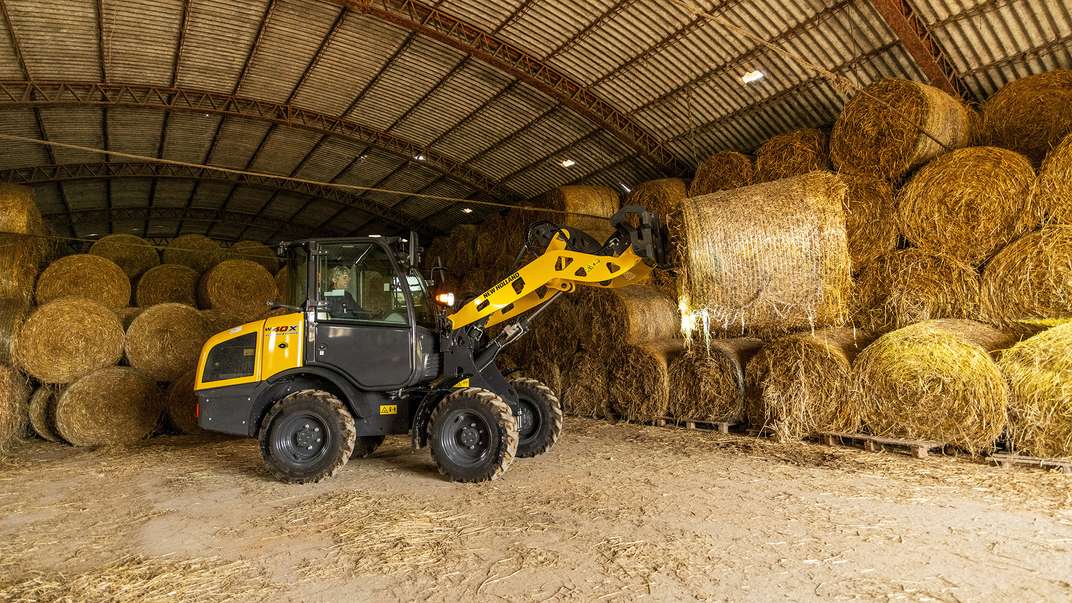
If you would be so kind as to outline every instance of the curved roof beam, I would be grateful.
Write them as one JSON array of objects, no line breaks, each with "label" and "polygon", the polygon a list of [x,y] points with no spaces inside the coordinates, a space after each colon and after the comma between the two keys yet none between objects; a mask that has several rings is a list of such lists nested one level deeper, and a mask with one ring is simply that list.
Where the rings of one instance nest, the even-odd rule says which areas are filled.
[{"label": "curved roof beam", "polygon": [[[101,162],[97,163],[64,164],[0,170],[0,182],[9,182],[30,185],[83,180],[107,180],[119,178],[136,178],[173,179],[220,182],[247,186],[319,199],[342,208],[377,216],[404,229],[409,229],[416,223],[416,219],[394,209],[367,203],[355,206],[354,201],[362,201],[360,194],[329,186],[277,179],[266,176],[247,175],[202,168],[145,162]],[[279,223],[280,230],[287,230],[294,222]]]},{"label": "curved roof beam", "polygon": [[[252,214],[199,208],[186,209],[179,207],[140,207],[114,208],[103,209],[75,210],[69,213],[65,212],[44,215],[44,218],[56,224],[72,227],[78,224],[91,223],[111,224],[118,221],[144,222],[153,219],[159,219],[197,223],[217,224],[221,223],[270,230],[283,226],[295,234],[295,238],[304,238],[314,234],[312,228],[263,217],[257,217]],[[329,235],[342,236],[342,231],[332,231]],[[236,238],[221,238],[221,240],[239,240]]]},{"label": "curved roof beam", "polygon": [[424,157],[420,164],[497,199],[520,199],[518,194],[504,187],[495,179],[473,168],[400,137],[340,117],[317,112],[288,104],[195,89],[134,84],[120,84],[70,81],[9,81],[0,81],[0,108],[28,108],[82,106],[145,108],[196,113],[209,113],[267,122],[315,132],[376,147],[409,161],[420,155]]},{"label": "curved roof beam", "polygon": [[665,175],[678,176],[689,172],[690,168],[680,160],[653,135],[629,116],[599,97],[583,84],[534,55],[471,23],[416,0],[333,0],[343,5],[436,40],[474,57],[535,87],[614,135],[662,170]]}]

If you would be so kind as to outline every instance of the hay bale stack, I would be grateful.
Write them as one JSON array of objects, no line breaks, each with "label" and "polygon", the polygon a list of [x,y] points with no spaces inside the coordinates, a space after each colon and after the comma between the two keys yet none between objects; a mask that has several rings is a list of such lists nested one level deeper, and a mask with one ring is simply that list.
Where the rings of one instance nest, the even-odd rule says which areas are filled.
[{"label": "hay bale stack", "polygon": [[128,307],[126,308],[122,308],[116,311],[116,314],[123,326],[124,330],[128,328],[133,320],[143,312],[146,308],[138,307]]},{"label": "hay bale stack", "polygon": [[50,302],[37,308],[25,321],[16,335],[14,357],[19,368],[43,383],[56,384],[70,383],[92,372],[118,363],[122,357],[124,346],[124,329],[114,311],[100,303],[88,299],[69,297]]},{"label": "hay bale stack", "polygon": [[592,418],[607,418],[612,417],[608,376],[608,369],[605,359],[593,353],[581,351],[564,373],[567,378],[562,395],[565,412],[571,415]]},{"label": "hay bale stack", "polygon": [[133,444],[150,436],[156,427],[161,413],[160,393],[156,385],[150,378],[133,368],[116,366],[101,369],[79,379],[66,388],[57,401],[55,414],[57,431],[63,439],[76,446],[100,446]]},{"label": "hay bale stack", "polygon": [[89,254],[99,256],[110,260],[120,267],[132,281],[149,269],[160,264],[159,253],[149,242],[142,238],[131,234],[113,234],[102,237],[90,247]]},{"label": "hay bale stack", "polygon": [[701,421],[737,423],[743,420],[745,388],[745,368],[749,360],[762,346],[762,340],[750,338],[733,339],[712,341],[709,347],[695,347],[671,361],[669,368],[670,398],[668,412],[670,416],[681,419]]},{"label": "hay bale stack", "polygon": [[1021,320],[1061,318],[1072,317],[1072,226],[1049,226],[1024,236],[1008,245],[990,260],[983,271],[982,284],[983,311],[989,320],[1007,330],[1016,327]]},{"label": "hay bale stack", "polygon": [[25,186],[9,184],[0,184],[0,299],[18,299],[26,304],[30,303],[39,265],[47,256],[50,241],[43,236],[48,233],[34,199],[32,189]]},{"label": "hay bale stack", "polygon": [[189,234],[175,237],[163,251],[163,264],[180,264],[193,269],[199,274],[203,274],[220,262],[223,257],[223,251],[219,244],[206,236],[198,234]]},{"label": "hay bale stack", "polygon": [[538,201],[538,206],[559,212],[568,212],[568,216],[558,213],[550,213],[546,216],[529,216],[529,222],[547,220],[565,226],[579,229],[602,243],[615,231],[608,220],[620,209],[620,198],[615,190],[602,186],[570,185],[560,187],[549,192]]},{"label": "hay bale stack", "polygon": [[898,244],[899,232],[893,189],[891,185],[882,179],[869,176],[842,175],[842,178],[849,188],[845,200],[845,214],[848,245],[854,272],[858,272],[881,256],[896,249]]},{"label": "hay bale stack", "polygon": [[27,239],[21,236],[0,234],[0,299],[7,299],[17,301],[24,305],[28,305],[32,302],[35,282],[38,272],[38,255],[27,243]]},{"label": "hay bale stack", "polygon": [[760,147],[756,153],[755,168],[755,183],[761,183],[805,174],[812,171],[829,169],[828,136],[819,129],[809,128],[786,133],[771,138]]},{"label": "hay bale stack", "polygon": [[[579,308],[577,299],[571,294],[560,294],[549,306],[533,319],[533,331],[522,340],[527,348],[527,356],[531,359],[538,357],[547,358],[551,362],[564,364],[578,350],[579,340],[576,328]],[[562,392],[560,388],[555,392]]]},{"label": "hay bale stack", "polygon": [[577,310],[570,325],[563,325],[565,333],[574,333],[584,337],[583,344],[600,355],[621,345],[642,345],[650,342],[680,339],[680,315],[675,301],[664,292],[650,285],[639,285],[617,289],[601,289],[587,288],[582,292],[575,293]]},{"label": "hay bale stack", "polygon": [[15,336],[29,313],[29,308],[19,299],[13,300],[0,300],[0,364],[5,365],[14,364],[13,353]]},{"label": "hay bale stack", "polygon": [[636,205],[644,208],[663,219],[672,212],[680,201],[688,196],[688,188],[685,181],[679,178],[665,178],[640,183],[628,194],[623,205]]},{"label": "hay bale stack", "polygon": [[150,269],[139,280],[135,294],[135,300],[137,305],[144,308],[161,303],[180,303],[190,305],[197,305],[197,287],[200,276],[196,270],[184,265],[166,263]]},{"label": "hay bale stack", "polygon": [[535,354],[530,358],[528,363],[524,368],[525,375],[542,383],[551,389],[558,396],[564,389],[564,383],[560,367],[554,359],[545,355],[539,354]]},{"label": "hay bale stack", "polygon": [[992,145],[1014,150],[1029,157],[1034,164],[1038,165],[1052,148],[1056,147],[1063,138],[1072,132],[1072,70],[1062,69],[1020,79],[1009,83],[987,100],[982,108],[976,137],[980,144]]},{"label": "hay bale stack", "polygon": [[669,378],[669,364],[683,349],[683,345],[677,341],[647,343],[641,346],[623,346],[612,354],[608,374],[611,404],[617,415],[628,421],[648,421],[666,417],[668,413],[670,389]]},{"label": "hay bale stack", "polygon": [[990,354],[1012,345],[1014,337],[977,322],[962,320],[935,320],[915,324],[882,336],[860,353],[853,368],[855,399],[863,405],[864,424],[875,434],[906,439],[938,441],[958,446],[972,453],[989,450],[1005,428],[1009,393],[1007,383]]},{"label": "hay bale stack", "polygon": [[12,367],[6,366],[0,366],[0,455],[25,435],[29,421],[28,412],[28,400],[30,393],[29,385],[25,377]]},{"label": "hay bale stack", "polygon": [[253,261],[261,265],[271,273],[275,273],[279,268],[279,258],[274,249],[261,242],[249,240],[241,240],[236,242],[224,251],[223,255],[223,259],[243,259]]},{"label": "hay bale stack", "polygon": [[907,326],[912,323],[944,318],[981,319],[980,278],[974,268],[950,256],[914,249],[906,249],[887,254],[865,268],[857,278],[855,290],[853,318],[854,324],[872,333],[878,334]]},{"label": "hay bale stack", "polygon": [[55,411],[58,388],[51,386],[45,385],[36,389],[30,398],[29,405],[29,418],[34,431],[40,437],[48,441],[59,443],[63,441],[57,432],[55,422]]},{"label": "hay bale stack", "polygon": [[[840,171],[878,177],[892,181],[896,180],[913,168],[924,163],[946,151],[966,146],[969,141],[972,113],[961,101],[936,88],[914,81],[887,79],[872,84],[851,99],[838,117],[833,130],[830,145],[831,160]],[[923,133],[921,129],[933,136],[937,141]]]},{"label": "hay bale stack", "polygon": [[1066,323],[1052,328],[1019,343],[1002,353],[998,365],[1010,385],[1009,422],[1006,436],[1009,447],[1017,453],[1039,457],[1072,457],[1072,323]]},{"label": "hay bale stack", "polygon": [[146,309],[132,321],[126,332],[125,352],[130,365],[156,381],[173,381],[196,366],[202,345],[212,334],[208,323],[195,308],[182,304],[167,303],[156,305]]},{"label": "hay bale stack", "polygon": [[198,296],[202,306],[206,308],[222,310],[234,317],[246,321],[254,320],[264,315],[269,309],[268,304],[278,297],[274,278],[263,266],[248,260],[226,260],[215,266],[201,278],[198,288]]},{"label": "hay bale stack", "polygon": [[919,170],[900,192],[898,214],[901,231],[909,241],[921,248],[950,255],[974,266],[979,265],[1007,243],[1036,225],[1035,216],[1026,216],[1030,193],[1035,180],[1035,173],[1026,157],[1011,151],[994,147],[974,147],[954,151],[936,159]]},{"label": "hay bale stack", "polygon": [[129,304],[131,297],[130,281],[123,269],[110,260],[96,255],[80,254],[63,257],[53,262],[42,272],[37,281],[36,296],[38,304],[44,304],[63,297],[75,296],[93,300],[115,310],[125,307]]},{"label": "hay bale stack", "polygon": [[447,267],[455,271],[463,271],[476,264],[476,226],[471,224],[456,226],[446,238],[443,261]]},{"label": "hay bale stack", "polygon": [[861,408],[852,401],[852,363],[867,341],[862,333],[851,329],[839,328],[792,335],[769,342],[749,362],[746,369],[747,394],[745,412],[749,423],[758,429],[768,430],[780,441],[794,441],[822,431],[857,432],[861,426]]},{"label": "hay bale stack", "polygon": [[733,151],[723,151],[711,155],[699,165],[689,187],[688,196],[695,197],[709,194],[725,190],[730,190],[747,186],[753,183],[754,173],[753,161],[749,156]]},{"label": "hay bale stack", "polygon": [[190,369],[171,384],[164,399],[165,414],[172,425],[184,434],[199,434],[203,431],[199,426],[196,411],[197,400],[194,391],[196,369]]},{"label": "hay bale stack", "polygon": [[208,309],[199,311],[200,316],[205,323],[210,334],[216,334],[244,324],[249,321],[236,317],[223,310]]},{"label": "hay bale stack", "polygon": [[674,221],[672,233],[681,261],[679,275],[682,309],[688,324],[702,324],[709,335],[713,329],[732,337],[743,334],[761,336],[824,325],[839,326],[846,321],[851,288],[851,261],[848,250],[843,206],[847,188],[838,176],[822,171],[683,201],[681,219]]},{"label": "hay bale stack", "polygon": [[1048,154],[1043,162],[1032,194],[1031,207],[1042,223],[1072,225],[1072,133],[1063,139],[1061,143]]}]

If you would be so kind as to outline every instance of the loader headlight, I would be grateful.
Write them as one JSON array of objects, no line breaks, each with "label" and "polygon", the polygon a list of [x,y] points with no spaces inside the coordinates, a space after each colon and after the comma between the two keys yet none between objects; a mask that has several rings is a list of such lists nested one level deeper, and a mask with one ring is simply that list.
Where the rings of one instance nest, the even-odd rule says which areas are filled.
[{"label": "loader headlight", "polygon": [[435,301],[441,305],[449,307],[453,307],[455,301],[455,297],[453,292],[448,292],[444,293],[440,293],[435,296]]}]

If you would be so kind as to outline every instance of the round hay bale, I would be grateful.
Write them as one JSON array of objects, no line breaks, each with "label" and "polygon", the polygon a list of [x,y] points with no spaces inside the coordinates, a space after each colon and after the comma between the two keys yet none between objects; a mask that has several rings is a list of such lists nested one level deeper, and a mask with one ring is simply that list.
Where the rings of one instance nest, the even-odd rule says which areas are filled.
[{"label": "round hay bale", "polygon": [[187,266],[176,264],[162,264],[148,270],[143,274],[138,283],[135,295],[135,301],[139,307],[147,307],[161,303],[179,303],[197,306],[197,287],[200,276],[198,272]]},{"label": "round hay bale", "polygon": [[14,365],[13,354],[15,336],[29,313],[29,308],[21,300],[0,300],[0,365]]},{"label": "round hay bale", "polygon": [[558,396],[563,390],[563,381],[561,372],[559,366],[554,360],[543,355],[536,355],[532,356],[524,370],[525,375],[542,383],[548,387]]},{"label": "round hay bale", "polygon": [[163,264],[180,264],[193,269],[199,274],[203,274],[220,262],[223,256],[223,251],[219,244],[206,236],[198,234],[189,234],[175,237],[163,251]]},{"label": "round hay bale", "polygon": [[223,332],[235,327],[245,324],[247,321],[236,317],[224,310],[210,309],[198,311],[211,335]]},{"label": "round hay bale", "polygon": [[30,394],[29,384],[23,375],[13,368],[8,366],[0,366],[0,454],[5,452],[26,434],[29,419],[28,414],[28,398]]},{"label": "round hay bale", "polygon": [[103,237],[97,241],[90,247],[89,254],[103,257],[113,262],[120,267],[132,281],[149,269],[160,264],[159,252],[149,242],[142,238],[131,234],[112,234]]},{"label": "round hay bale", "polygon": [[900,192],[898,214],[901,231],[909,241],[921,248],[950,255],[974,266],[979,265],[1007,243],[1036,225],[1033,217],[1025,218],[1030,192],[1035,180],[1034,170],[1026,158],[1011,151],[994,147],[974,147],[954,151],[936,159],[920,169]]},{"label": "round hay bale", "polygon": [[982,275],[982,296],[983,310],[988,319],[1006,330],[1017,328],[1020,320],[1062,318],[1072,317],[1072,226],[1048,226],[1038,231],[1027,234],[1004,248],[987,263]]},{"label": "round hay bale", "polygon": [[892,186],[884,180],[868,176],[842,175],[843,179],[848,187],[845,203],[846,235],[854,272],[858,272],[883,255],[896,249],[898,244],[899,230]]},{"label": "round hay bale", "polygon": [[207,322],[195,308],[182,304],[167,303],[156,305],[146,309],[131,322],[126,334],[126,356],[130,365],[156,381],[173,381],[196,366],[202,346],[212,333]]},{"label": "round hay bale", "polygon": [[45,385],[36,389],[30,398],[29,405],[29,418],[34,431],[40,437],[48,441],[59,443],[63,441],[56,431],[55,420],[55,410],[58,388],[51,386]]},{"label": "round hay bale", "polygon": [[818,129],[811,128],[793,131],[773,137],[763,144],[756,153],[754,182],[758,183],[771,181],[805,174],[812,171],[829,169],[828,135]]},{"label": "round hay bale", "polygon": [[567,377],[562,395],[565,412],[571,415],[592,418],[609,418],[611,414],[610,397],[606,359],[591,353],[581,352],[565,372]]},{"label": "round hay bale", "polygon": [[674,219],[671,233],[681,259],[678,282],[684,326],[702,325],[707,336],[716,331],[732,336],[747,334],[761,337],[824,325],[837,326],[846,323],[851,289],[851,260],[849,256],[843,207],[847,188],[837,175],[814,171],[806,175],[683,200],[681,219]]},{"label": "round hay bale", "polygon": [[737,423],[743,419],[745,387],[745,368],[749,360],[762,346],[762,340],[748,338],[712,341],[709,348],[693,348],[673,360],[669,366],[669,383],[670,391],[668,415],[680,419],[700,421]]},{"label": "round hay bale", "polygon": [[136,307],[128,307],[126,308],[122,308],[116,311],[116,314],[123,326],[124,330],[128,328],[133,320],[143,312],[146,308]]},{"label": "round hay bale", "polygon": [[1016,453],[1043,458],[1072,457],[1072,323],[1065,323],[1042,332],[1017,344],[1001,354],[998,365],[1010,385],[1009,420],[1006,436],[1009,447]]},{"label": "round hay bale", "polygon": [[527,223],[545,220],[567,227],[577,228],[602,243],[615,231],[608,220],[620,209],[620,197],[615,190],[604,186],[570,185],[551,190],[538,201],[536,205],[561,212],[569,212],[569,214],[553,213],[543,216],[531,214],[525,217]]},{"label": "round hay bale", "polygon": [[289,275],[287,267],[282,267],[275,275],[276,288],[278,293],[277,299],[285,304],[288,296],[289,280]]},{"label": "round hay bale", "polygon": [[840,328],[791,335],[768,343],[749,362],[746,369],[747,392],[745,413],[749,423],[758,429],[769,431],[780,441],[794,441],[822,431],[858,432],[861,422],[861,409],[852,396],[852,362],[866,342],[861,332]]},{"label": "round hay bale", "polygon": [[55,414],[57,431],[63,439],[76,446],[99,446],[132,444],[149,437],[157,426],[161,413],[161,397],[156,385],[150,378],[133,368],[116,366],[101,369],[79,379],[66,388],[57,401]]},{"label": "round hay bale", "polygon": [[16,335],[14,354],[17,365],[24,371],[43,383],[58,384],[70,383],[92,372],[118,363],[123,356],[124,330],[114,311],[99,303],[88,299],[69,297],[50,302],[37,308],[26,320]]},{"label": "round hay bale", "polygon": [[39,276],[36,288],[36,296],[38,304],[44,304],[63,297],[75,296],[93,300],[115,310],[125,307],[129,304],[131,297],[130,281],[123,269],[110,260],[95,255],[80,254],[63,257],[53,262]]},{"label": "round hay bale", "polygon": [[[529,339],[530,355],[549,358],[556,363],[560,363],[574,355],[580,344],[579,336],[563,336],[563,334],[577,333],[578,308],[577,301],[569,294],[561,294],[554,301],[548,302],[552,305],[532,320],[533,330],[523,339]],[[563,390],[556,388],[556,394]]]},{"label": "round hay bale", "polygon": [[275,273],[279,268],[279,258],[274,250],[264,243],[248,240],[241,240],[230,246],[225,252],[223,256],[224,259],[243,259],[253,261],[261,265],[271,273]]},{"label": "round hay bale", "polygon": [[616,414],[626,420],[643,422],[667,417],[669,401],[669,362],[684,349],[681,342],[653,342],[638,346],[623,346],[611,354],[608,375],[611,403]]},{"label": "round hay bale", "polygon": [[855,399],[863,405],[863,422],[874,434],[905,439],[936,441],[958,446],[973,453],[992,449],[1005,427],[1009,392],[1007,383],[990,354],[1011,345],[1015,338],[983,324],[964,320],[935,320],[915,324],[882,336],[860,353],[854,365]]},{"label": "round hay bale", "polygon": [[731,190],[753,184],[754,173],[753,160],[747,155],[734,151],[723,151],[714,154],[703,161],[698,167],[689,187],[688,196],[695,197],[709,194],[725,190]]},{"label": "round hay bale", "polygon": [[1072,134],[1070,134],[1054,149],[1046,157],[1042,164],[1032,195],[1031,207],[1038,215],[1040,221],[1047,224],[1057,224],[1072,225]]},{"label": "round hay bale", "polygon": [[1016,80],[1009,83],[987,100],[982,107],[976,137],[979,143],[1011,149],[1027,156],[1037,166],[1047,153],[1072,131],[1072,70],[1061,69]]},{"label": "round hay bale", "polygon": [[164,400],[165,413],[171,424],[181,432],[187,434],[199,434],[203,432],[199,425],[196,413],[197,400],[194,391],[196,368],[189,370],[171,384]]},{"label": "round hay bale", "polygon": [[623,205],[636,205],[644,208],[662,218],[670,215],[680,201],[688,196],[688,192],[686,182],[679,178],[665,178],[640,183],[628,194]]},{"label": "round hay bale", "polygon": [[680,339],[681,321],[676,302],[662,291],[649,284],[615,289],[604,289],[586,288],[583,293],[576,294],[578,307],[583,316],[574,315],[573,324],[558,333],[574,333],[581,336],[585,345],[598,353],[623,345],[641,345],[649,342]]},{"label": "round hay bale", "polygon": [[252,321],[264,315],[269,309],[268,304],[277,297],[277,292],[274,277],[260,265],[247,260],[227,260],[214,267],[201,278],[198,289],[198,295],[203,307],[222,310],[237,318],[247,321]]},{"label": "round hay bale", "polygon": [[907,249],[888,254],[866,267],[857,278],[854,299],[854,324],[872,333],[879,334],[927,320],[944,318],[981,319],[980,278],[974,268],[952,257],[916,249]]},{"label": "round hay bale", "polygon": [[23,305],[28,305],[32,302],[35,282],[38,272],[38,254],[28,245],[25,237],[17,235],[6,235],[0,234],[0,298],[15,301]]},{"label": "round hay bale", "polygon": [[[840,171],[896,180],[913,168],[926,162],[949,149],[964,147],[969,141],[972,113],[962,102],[937,88],[914,81],[887,79],[872,84],[849,101],[835,123],[830,142],[831,160]],[[936,137],[937,143],[921,129]]]},{"label": "round hay bale", "polygon": [[4,239],[20,244],[21,252],[31,264],[36,265],[47,258],[55,241],[48,238],[50,231],[49,226],[44,221],[34,198],[33,188],[27,186],[0,182],[0,232]]}]

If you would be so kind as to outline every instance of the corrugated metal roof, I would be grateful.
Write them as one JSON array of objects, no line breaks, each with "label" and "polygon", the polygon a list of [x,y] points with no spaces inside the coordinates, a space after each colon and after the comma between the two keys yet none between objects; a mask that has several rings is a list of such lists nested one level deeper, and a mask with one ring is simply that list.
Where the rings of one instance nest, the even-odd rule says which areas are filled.
[{"label": "corrugated metal roof", "polygon": [[[0,0],[0,79],[121,82],[215,92],[290,105],[286,108],[344,118],[392,138],[393,149],[274,121],[287,116],[253,111],[167,112],[158,107],[46,105],[36,109],[0,103],[0,132],[62,141],[184,161],[210,163],[302,178],[465,198],[480,193],[459,175],[460,168],[501,183],[502,194],[522,200],[567,182],[591,182],[621,188],[664,174],[652,160],[565,100],[518,79],[518,74],[407,28],[349,8],[340,0]],[[752,151],[771,136],[796,128],[830,124],[848,98],[824,80],[749,39],[662,0],[447,0],[427,4],[518,48],[584,86],[668,148],[677,160],[691,166],[718,149]],[[181,228],[221,236],[286,237],[286,232],[256,225],[257,216],[314,226],[328,220],[353,228],[403,228],[399,222],[441,229],[481,219],[493,210],[476,206],[470,215],[446,202],[374,192],[344,203],[227,182],[195,184],[192,180],[117,177],[109,188],[100,179],[39,184],[39,202],[51,213],[89,208],[154,206],[220,208],[250,217],[241,229],[190,218]],[[1072,64],[1072,17],[1068,3],[1048,0],[909,0],[972,94],[982,100],[1012,79]],[[700,5],[803,57],[863,85],[884,77],[925,78],[869,0],[703,0]],[[47,165],[53,160],[43,147],[10,143],[0,160],[0,170]],[[105,160],[96,154],[54,148],[56,163],[94,164]],[[180,224],[175,218],[149,217],[149,235],[169,237]],[[446,159],[443,165],[400,156],[399,144],[416,156],[428,151]],[[758,84],[742,85],[740,75],[755,68],[767,74]],[[396,212],[401,218],[381,218],[361,209]],[[569,169],[560,164],[566,157],[578,163]]]}]

